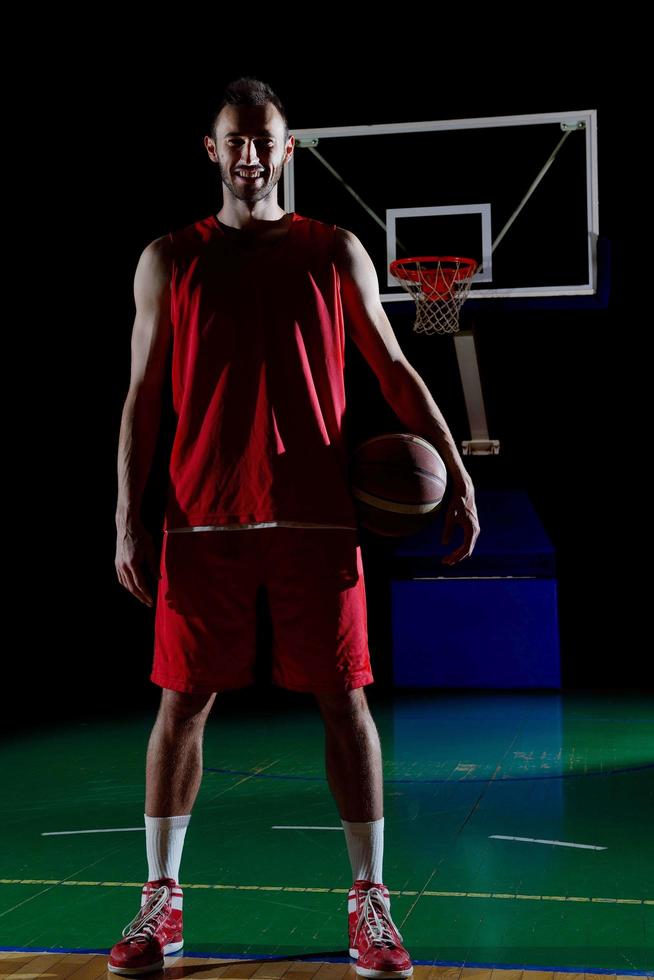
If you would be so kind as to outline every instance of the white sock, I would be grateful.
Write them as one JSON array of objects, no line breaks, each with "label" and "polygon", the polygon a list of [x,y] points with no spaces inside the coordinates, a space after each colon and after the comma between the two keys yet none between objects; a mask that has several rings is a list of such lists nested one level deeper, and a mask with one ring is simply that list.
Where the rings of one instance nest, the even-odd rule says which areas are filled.
[{"label": "white sock", "polygon": [[152,817],[144,814],[146,834],[146,846],[148,865],[148,880],[153,881],[164,877],[173,878],[179,885],[179,870],[186,831],[192,814],[160,817]]},{"label": "white sock", "polygon": [[362,822],[351,822],[341,819],[345,834],[348,853],[352,868],[353,880],[366,879],[376,883],[383,883],[382,872],[384,837],[384,816],[376,821]]}]

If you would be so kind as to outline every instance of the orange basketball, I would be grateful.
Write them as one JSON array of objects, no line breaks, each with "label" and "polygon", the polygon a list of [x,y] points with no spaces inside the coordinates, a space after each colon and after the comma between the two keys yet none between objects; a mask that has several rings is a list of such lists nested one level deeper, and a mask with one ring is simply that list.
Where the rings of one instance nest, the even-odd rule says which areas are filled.
[{"label": "orange basketball", "polygon": [[350,456],[349,470],[350,486],[361,525],[379,535],[399,537],[416,533],[436,518],[447,487],[447,469],[437,450],[423,437],[408,433],[390,433],[372,438],[360,444]]}]

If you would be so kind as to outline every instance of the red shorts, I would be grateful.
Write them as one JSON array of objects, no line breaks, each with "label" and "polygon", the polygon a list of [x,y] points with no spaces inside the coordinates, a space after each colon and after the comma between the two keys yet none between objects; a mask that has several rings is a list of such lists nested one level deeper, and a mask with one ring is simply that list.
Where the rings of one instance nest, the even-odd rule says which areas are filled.
[{"label": "red shorts", "polygon": [[207,693],[253,685],[256,648],[256,596],[261,585],[267,589],[273,632],[272,683],[294,691],[336,693],[350,690],[373,683],[368,644],[366,597],[361,553],[357,530],[323,528],[270,527],[219,531],[168,532],[163,535],[155,619],[154,661],[150,681],[164,688],[187,693]]}]

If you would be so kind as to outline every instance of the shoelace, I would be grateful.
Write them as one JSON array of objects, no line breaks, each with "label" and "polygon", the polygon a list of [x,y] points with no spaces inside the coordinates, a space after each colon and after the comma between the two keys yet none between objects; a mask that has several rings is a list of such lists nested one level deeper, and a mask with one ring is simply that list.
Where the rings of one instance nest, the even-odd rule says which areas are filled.
[{"label": "shoelace", "polygon": [[123,938],[134,939],[140,938],[151,939],[160,921],[164,917],[170,891],[166,885],[157,888],[144,904],[131,922],[122,931]]},{"label": "shoelace", "polygon": [[[376,887],[371,887],[366,892],[364,902],[357,924],[355,935],[355,942],[361,927],[365,923],[371,931],[373,944],[378,945],[388,944],[396,947],[395,933],[402,942],[402,937],[399,931],[392,921],[390,914],[385,902],[382,890]],[[381,917],[376,905],[381,907]]]}]

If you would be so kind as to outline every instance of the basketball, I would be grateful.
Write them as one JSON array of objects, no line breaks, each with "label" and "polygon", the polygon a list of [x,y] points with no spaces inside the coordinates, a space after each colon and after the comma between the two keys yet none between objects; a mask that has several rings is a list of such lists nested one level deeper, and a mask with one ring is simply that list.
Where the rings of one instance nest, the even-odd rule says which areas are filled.
[{"label": "basketball", "polygon": [[437,450],[425,438],[409,433],[389,433],[369,439],[357,446],[350,457],[349,470],[350,487],[355,503],[360,524],[376,534],[392,537],[399,537],[416,533],[434,520],[440,508],[447,487],[447,468]]}]

